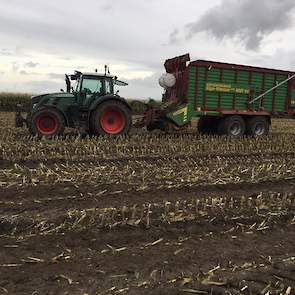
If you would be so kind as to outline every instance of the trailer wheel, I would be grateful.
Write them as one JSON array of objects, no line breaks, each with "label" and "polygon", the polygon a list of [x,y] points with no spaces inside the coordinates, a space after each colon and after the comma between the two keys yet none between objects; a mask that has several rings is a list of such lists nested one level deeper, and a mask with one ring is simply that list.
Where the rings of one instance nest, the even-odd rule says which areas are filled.
[{"label": "trailer wheel", "polygon": [[201,134],[213,134],[217,133],[217,130],[219,118],[212,117],[208,117],[204,116],[199,119],[197,129],[198,127],[198,132]]},{"label": "trailer wheel", "polygon": [[28,122],[29,127],[29,131],[34,135],[36,135],[39,137],[50,137],[60,135],[62,135],[64,131],[65,127],[65,121],[63,115],[58,111],[54,109],[41,109],[32,114],[32,115],[30,119],[30,122]]},{"label": "trailer wheel", "polygon": [[230,117],[226,117],[221,120],[218,126],[218,133],[221,135],[226,135],[234,137],[240,137],[244,135],[245,135],[246,129],[246,125],[244,119],[240,116],[228,116]]},{"label": "trailer wheel", "polygon": [[268,119],[264,117],[256,116],[257,117],[252,117],[247,120],[246,123],[246,131],[247,135],[257,137],[265,136],[268,135],[270,126]]},{"label": "trailer wheel", "polygon": [[116,136],[126,134],[130,131],[132,124],[132,118],[131,113],[128,107],[124,104],[118,101],[112,100],[114,101],[107,101],[98,106],[98,107],[92,114],[90,120],[90,129],[94,135],[107,135]]}]

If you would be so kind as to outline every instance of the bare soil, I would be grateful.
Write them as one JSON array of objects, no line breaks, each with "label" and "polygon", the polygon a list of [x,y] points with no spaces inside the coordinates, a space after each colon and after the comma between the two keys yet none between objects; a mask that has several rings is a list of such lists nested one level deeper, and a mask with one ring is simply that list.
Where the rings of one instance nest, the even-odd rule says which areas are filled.
[{"label": "bare soil", "polygon": [[[284,294],[288,295],[295,294],[295,224],[294,213],[295,173],[291,165],[285,176],[273,175],[270,180],[240,181],[217,184],[210,180],[206,183],[184,182],[178,186],[153,186],[153,174],[145,181],[146,187],[138,190],[126,180],[102,183],[97,175],[97,185],[93,185],[93,181],[45,183],[46,182],[22,183],[21,179],[9,185],[6,179],[0,179],[4,184],[0,188],[0,294],[163,294]],[[31,160],[6,160],[4,152],[0,164],[1,176],[10,175],[16,164],[31,172],[42,164],[53,169],[59,165],[65,164],[80,171],[79,163],[93,167],[118,167],[123,170],[134,160],[138,167],[163,165],[163,161],[169,161],[169,157],[160,155],[128,158],[119,156],[94,162],[81,159],[71,161],[52,158],[45,162],[38,158]],[[171,157],[170,161],[188,162],[192,166],[197,163],[205,169],[222,157],[232,165],[239,165],[250,159],[263,169],[264,159],[269,165],[269,172],[272,167],[292,160],[293,154],[289,151],[268,153],[262,160],[259,152],[242,154],[229,150],[225,155],[219,154],[196,155],[190,158],[181,154]],[[171,173],[178,169],[171,166]]]},{"label": "bare soil", "polygon": [[[18,218],[17,230],[2,220],[0,224],[0,264],[0,292],[4,294],[163,294],[225,294],[227,290],[234,294],[257,294],[264,290],[269,291],[274,294],[286,291],[288,287],[295,288],[295,229],[291,222],[293,214],[277,218],[275,223],[264,230],[245,230],[239,223],[249,225],[262,222],[264,217],[251,216],[227,220],[220,216],[213,222],[182,221],[171,224],[153,224],[149,227],[138,227],[122,226],[114,229],[89,227],[81,230],[68,230],[46,234],[30,232],[30,228],[39,220],[45,219],[58,224],[64,220],[69,210],[101,209],[105,208],[138,205],[150,203],[190,199],[194,196],[200,199],[216,195],[224,195],[236,198],[254,195],[258,192],[270,192],[293,193],[295,184],[293,180],[281,180],[269,182],[199,186],[179,189],[116,193],[124,189],[119,186],[94,188],[86,185],[81,187],[73,184],[43,185],[1,189],[1,216]],[[107,191],[96,198],[92,196],[102,191]]]}]

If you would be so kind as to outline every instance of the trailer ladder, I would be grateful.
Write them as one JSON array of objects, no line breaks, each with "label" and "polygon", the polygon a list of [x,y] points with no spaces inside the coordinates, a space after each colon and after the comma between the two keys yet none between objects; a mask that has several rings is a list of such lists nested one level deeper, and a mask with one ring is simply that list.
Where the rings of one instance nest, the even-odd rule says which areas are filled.
[{"label": "trailer ladder", "polygon": [[290,76],[285,80],[281,82],[275,86],[265,92],[257,97],[250,101],[249,104],[252,104],[260,99],[261,99],[266,95],[271,92],[283,85],[294,78],[295,78],[295,74],[294,74]]}]

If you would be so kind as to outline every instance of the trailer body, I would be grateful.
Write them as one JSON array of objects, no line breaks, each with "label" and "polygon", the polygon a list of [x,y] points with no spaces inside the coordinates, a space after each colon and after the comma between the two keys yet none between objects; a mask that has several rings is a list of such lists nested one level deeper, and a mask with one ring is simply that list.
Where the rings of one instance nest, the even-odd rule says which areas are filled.
[{"label": "trailer body", "polygon": [[[164,112],[164,117],[174,125],[180,127],[189,124],[194,117],[224,118],[230,116],[240,116],[245,122],[254,116],[262,116],[270,121],[271,117],[293,117],[295,113],[295,72],[224,63],[200,60],[190,62],[189,54],[167,60],[165,63],[166,72],[175,76],[176,82],[172,88],[167,88],[163,97],[163,104],[169,105]],[[221,123],[216,120],[214,124]]]}]

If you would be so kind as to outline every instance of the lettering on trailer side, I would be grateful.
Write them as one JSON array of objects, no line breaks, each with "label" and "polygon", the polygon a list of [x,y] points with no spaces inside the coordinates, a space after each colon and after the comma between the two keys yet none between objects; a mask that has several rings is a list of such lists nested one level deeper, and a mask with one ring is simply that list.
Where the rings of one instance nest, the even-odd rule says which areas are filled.
[{"label": "lettering on trailer side", "polygon": [[249,94],[250,92],[250,86],[249,88],[243,87],[245,86],[231,84],[217,83],[206,83],[206,91],[211,92],[221,92],[228,93],[245,94]]}]

